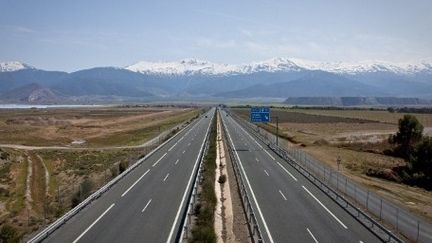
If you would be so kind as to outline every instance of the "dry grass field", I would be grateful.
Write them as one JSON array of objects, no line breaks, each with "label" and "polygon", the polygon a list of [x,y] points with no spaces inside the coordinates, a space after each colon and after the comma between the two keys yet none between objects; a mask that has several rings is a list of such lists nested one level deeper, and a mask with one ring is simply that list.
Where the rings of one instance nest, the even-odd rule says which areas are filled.
[{"label": "dry grass field", "polygon": [[199,115],[203,109],[194,108],[160,107],[104,107],[106,108],[40,109],[0,110],[0,225],[7,223],[15,228],[23,235],[33,232],[54,220],[72,207],[75,199],[82,200],[90,193],[103,185],[119,173],[120,164],[132,164],[158,145],[146,143],[160,134],[168,132],[180,124],[186,124]]},{"label": "dry grass field", "polygon": [[[377,169],[388,170],[399,165],[405,165],[405,161],[399,158],[384,155],[383,151],[392,147],[387,141],[390,134],[394,134],[398,128],[398,119],[403,117],[404,113],[391,113],[387,111],[355,110],[324,110],[302,109],[273,109],[271,116],[279,116],[279,129],[281,136],[287,139],[289,146],[295,146],[304,150],[317,159],[336,169],[337,165],[336,161],[338,156],[342,159],[342,173],[372,190],[418,214],[424,216],[427,220],[432,221],[432,192],[419,188],[366,175],[369,169]],[[432,135],[432,114],[414,114],[424,126],[426,135]],[[240,109],[232,109],[245,119],[249,119],[249,109]],[[275,122],[267,124],[260,124],[267,130],[275,132]]]},{"label": "dry grass field", "polygon": [[197,114],[197,110],[186,108],[111,108],[73,109],[47,109],[25,110],[0,110],[0,144],[16,144],[34,146],[70,146],[74,144],[80,144],[91,147],[126,145],[137,145],[146,141],[158,133],[188,119]]}]

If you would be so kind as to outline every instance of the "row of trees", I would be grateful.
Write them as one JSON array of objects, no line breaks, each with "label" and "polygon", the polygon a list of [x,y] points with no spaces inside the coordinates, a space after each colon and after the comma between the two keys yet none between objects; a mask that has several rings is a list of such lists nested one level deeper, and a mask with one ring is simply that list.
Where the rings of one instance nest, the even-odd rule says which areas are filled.
[{"label": "row of trees", "polygon": [[394,135],[390,136],[389,141],[390,143],[396,145],[393,151],[394,155],[404,158],[408,163],[407,169],[401,171],[402,175],[402,178],[406,183],[416,185],[431,190],[432,188],[432,137],[423,136],[423,126],[414,115],[406,115],[401,119],[399,121],[399,131]]}]

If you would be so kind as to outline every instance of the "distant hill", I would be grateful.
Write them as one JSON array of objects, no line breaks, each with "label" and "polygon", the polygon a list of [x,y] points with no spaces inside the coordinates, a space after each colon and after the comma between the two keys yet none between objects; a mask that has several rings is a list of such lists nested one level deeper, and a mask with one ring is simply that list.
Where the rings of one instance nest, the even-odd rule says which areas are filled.
[{"label": "distant hill", "polygon": [[281,98],[290,97],[300,97],[304,96],[311,97],[320,97],[324,96],[335,97],[340,96],[341,94],[349,96],[383,96],[387,94],[384,90],[368,85],[362,83],[358,81],[346,78],[341,75],[320,71],[310,71],[300,78],[290,81],[265,85],[255,85],[247,88],[229,92],[219,93],[214,96],[235,98],[266,97],[277,97]]},{"label": "distant hill", "polygon": [[0,96],[2,101],[6,103],[43,103],[47,104],[60,103],[64,102],[69,98],[57,91],[53,90],[49,88],[46,88],[34,83],[31,83],[9,91],[5,94]]},{"label": "distant hill", "polygon": [[[77,71],[72,73],[41,70],[26,64],[15,62],[0,63],[0,102],[9,102],[18,96],[16,90],[27,90],[31,84],[39,85],[42,89],[49,90],[61,100],[69,102],[106,102],[112,100],[113,102],[129,100],[138,101],[158,100],[217,99],[267,99],[293,97],[412,97],[426,99],[432,99],[432,64],[424,62],[419,64],[399,65],[384,63],[362,63],[358,64],[336,63],[312,63],[296,59],[274,58],[266,61],[237,65],[213,63],[194,59],[187,59],[176,62],[141,62],[124,68],[110,67],[99,67]],[[46,99],[35,99],[40,103]],[[44,96],[50,96],[47,92]]]},{"label": "distant hill", "polygon": [[320,106],[402,106],[425,105],[432,105],[432,100],[421,99],[417,98],[410,98],[388,97],[288,97],[284,103],[290,105]]}]

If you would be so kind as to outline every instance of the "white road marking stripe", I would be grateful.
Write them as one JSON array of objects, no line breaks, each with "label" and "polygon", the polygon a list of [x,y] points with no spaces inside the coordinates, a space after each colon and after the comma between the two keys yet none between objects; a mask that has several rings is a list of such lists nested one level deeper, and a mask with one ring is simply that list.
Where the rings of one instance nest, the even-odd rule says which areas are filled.
[{"label": "white road marking stripe", "polygon": [[315,237],[309,229],[310,228],[306,228],[308,232],[314,241],[315,243],[319,243]]},{"label": "white road marking stripe", "polygon": [[168,149],[168,151],[171,151],[178,143],[177,141],[175,144]]},{"label": "white road marking stripe", "polygon": [[[197,166],[199,159],[199,152],[192,171],[186,188],[185,190],[180,204],[175,218],[169,234],[166,242],[169,243],[171,243],[171,240],[173,236],[175,228],[181,212],[181,210],[185,201],[186,197],[192,182],[193,176]],[[206,137],[205,135],[201,144],[201,147],[199,151],[202,151],[205,143],[205,137]],[[207,130],[205,134],[207,134],[209,129],[210,129],[211,122],[210,122],[207,128]]]},{"label": "white road marking stripe", "polygon": [[141,179],[151,170],[149,168],[146,172],[133,183],[121,196],[122,197],[126,195]]},{"label": "white road marking stripe", "polygon": [[276,159],[265,149],[248,133],[239,125],[237,124],[243,132],[247,134],[260,148],[264,150],[264,152],[266,152],[268,156],[274,160]]},{"label": "white road marking stripe", "polygon": [[175,166],[179,161],[179,159],[177,159],[175,163]]},{"label": "white road marking stripe", "polygon": [[168,154],[166,153],[158,159],[152,166],[153,167],[154,167]]},{"label": "white road marking stripe", "polygon": [[276,163],[289,175],[296,181],[298,181],[296,177],[295,177],[284,167],[278,162]]},{"label": "white road marking stripe", "polygon": [[274,160],[276,159],[265,149],[264,148],[264,152],[266,152],[268,156],[272,158]]},{"label": "white road marking stripe", "polygon": [[142,210],[143,213],[149,205],[151,203],[152,199],[150,199]]},{"label": "white road marking stripe", "polygon": [[78,242],[96,223],[116,204],[114,202],[113,204],[104,211],[90,226],[76,238],[73,242],[74,243]]},{"label": "white road marking stripe", "polygon": [[279,192],[285,201],[287,200],[287,199],[283,193],[282,193],[280,189]]},{"label": "white road marking stripe", "polygon": [[169,173],[168,173],[163,180],[165,182],[169,175]]},{"label": "white road marking stripe", "polygon": [[264,227],[269,239],[270,243],[272,243],[274,242],[272,237],[265,220],[258,203],[255,195],[251,186],[248,178],[242,165],[241,160],[238,154],[235,146],[230,135],[229,131],[227,130],[228,137],[234,149],[234,151],[240,163],[240,167],[244,175],[248,186],[255,204],[257,207],[258,213],[263,223]]},{"label": "white road marking stripe", "polygon": [[265,172],[268,177],[269,175],[269,174],[265,169],[264,172]]},{"label": "white road marking stripe", "polygon": [[344,223],[343,225],[342,221],[337,218],[330,210],[315,197],[305,186],[302,186],[305,191],[311,196],[326,210],[338,223],[342,225],[343,228],[348,229],[348,228]]}]

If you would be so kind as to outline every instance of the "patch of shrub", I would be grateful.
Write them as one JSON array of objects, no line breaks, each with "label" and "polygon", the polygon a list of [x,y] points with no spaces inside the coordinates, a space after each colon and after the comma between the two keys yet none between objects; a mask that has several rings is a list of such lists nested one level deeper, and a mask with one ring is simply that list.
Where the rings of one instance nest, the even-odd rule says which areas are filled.
[{"label": "patch of shrub", "polygon": [[0,242],[5,243],[16,243],[20,242],[21,238],[21,234],[19,233],[17,229],[8,224],[4,224],[0,231]]},{"label": "patch of shrub", "polygon": [[218,183],[222,184],[226,182],[226,175],[222,174],[224,175],[220,175],[218,181]]},{"label": "patch of shrub", "polygon": [[127,161],[123,161],[119,163],[119,172],[120,174],[124,172],[128,167],[129,166],[129,162]]},{"label": "patch of shrub", "polygon": [[94,185],[90,178],[86,178],[80,185],[79,189],[73,196],[71,200],[72,207],[74,207],[76,206],[86,198],[90,195],[94,187]]}]

